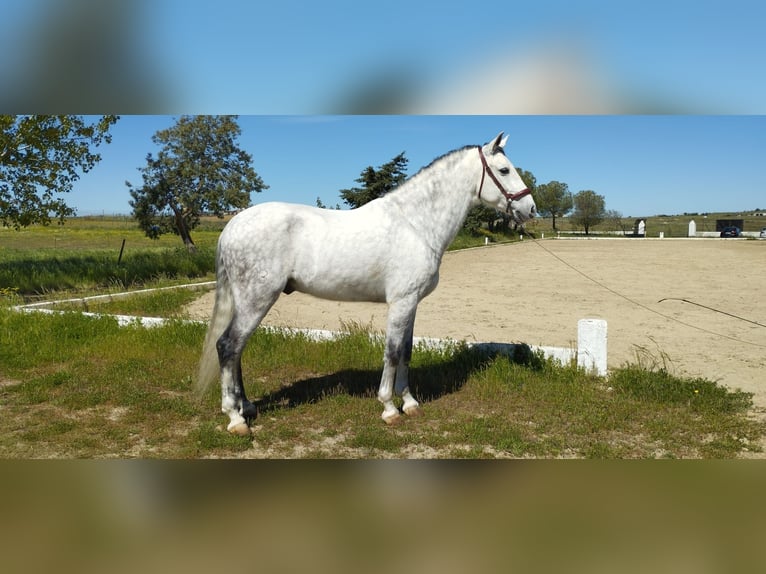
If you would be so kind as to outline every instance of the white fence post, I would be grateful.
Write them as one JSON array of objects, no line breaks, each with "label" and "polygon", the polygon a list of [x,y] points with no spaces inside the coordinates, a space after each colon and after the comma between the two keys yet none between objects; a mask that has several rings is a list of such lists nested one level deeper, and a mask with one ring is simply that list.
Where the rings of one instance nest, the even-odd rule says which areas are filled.
[{"label": "white fence post", "polygon": [[580,319],[578,325],[577,366],[583,368],[588,371],[594,371],[597,376],[606,376],[607,372],[607,321],[600,319]]}]

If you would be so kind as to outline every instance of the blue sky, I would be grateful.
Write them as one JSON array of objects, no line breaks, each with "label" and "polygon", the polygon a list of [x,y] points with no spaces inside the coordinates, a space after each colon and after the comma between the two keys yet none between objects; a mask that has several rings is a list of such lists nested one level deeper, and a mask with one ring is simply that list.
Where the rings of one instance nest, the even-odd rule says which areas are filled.
[{"label": "blue sky", "polygon": [[[377,167],[404,150],[411,175],[439,155],[464,145],[484,143],[503,130],[509,135],[507,154],[515,165],[532,172],[540,183],[556,180],[567,183],[573,193],[588,188],[605,197],[607,207],[628,216],[717,211],[734,212],[766,207],[766,116],[720,115],[586,116],[313,116],[240,116],[240,146],[253,156],[254,169],[271,188],[252,197],[253,202],[288,201],[313,205],[318,197],[330,207],[341,202],[337,191],[357,185],[355,180],[368,164]],[[178,116],[123,116],[113,129],[113,142],[99,149],[104,160],[77,182],[67,200],[82,214],[129,213],[129,194],[124,181],[141,184],[138,168],[144,166],[147,152],[156,152],[150,136],[174,124]]]}]

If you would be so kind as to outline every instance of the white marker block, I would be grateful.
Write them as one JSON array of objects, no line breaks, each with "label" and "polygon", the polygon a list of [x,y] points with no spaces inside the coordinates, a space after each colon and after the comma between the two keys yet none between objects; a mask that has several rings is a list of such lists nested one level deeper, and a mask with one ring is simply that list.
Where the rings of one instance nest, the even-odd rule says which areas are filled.
[{"label": "white marker block", "polygon": [[592,371],[599,376],[606,376],[607,372],[607,321],[600,319],[582,319],[578,321],[578,336],[577,365],[587,371]]}]

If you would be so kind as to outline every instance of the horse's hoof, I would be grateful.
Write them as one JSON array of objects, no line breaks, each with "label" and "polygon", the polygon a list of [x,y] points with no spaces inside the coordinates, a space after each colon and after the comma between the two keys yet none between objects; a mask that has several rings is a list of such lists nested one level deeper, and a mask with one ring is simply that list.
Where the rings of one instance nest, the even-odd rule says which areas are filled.
[{"label": "horse's hoof", "polygon": [[231,433],[237,436],[246,437],[251,436],[252,432],[250,427],[246,423],[242,422],[243,423],[238,423],[233,426],[229,427],[227,430]]},{"label": "horse's hoof", "polygon": [[406,408],[403,409],[405,414],[411,417],[419,417],[423,415],[423,410],[419,407],[421,406],[417,405],[412,407]]},{"label": "horse's hoof", "polygon": [[384,421],[387,425],[395,425],[402,421],[400,420],[402,419],[401,415],[397,412],[397,413],[382,417]]}]

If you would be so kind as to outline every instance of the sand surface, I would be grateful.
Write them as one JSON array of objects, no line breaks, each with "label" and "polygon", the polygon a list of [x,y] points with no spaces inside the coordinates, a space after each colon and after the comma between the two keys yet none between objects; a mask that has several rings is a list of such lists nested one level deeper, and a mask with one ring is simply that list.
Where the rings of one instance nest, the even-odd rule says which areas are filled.
[{"label": "sand surface", "polygon": [[[523,342],[533,345],[576,347],[577,321],[583,318],[603,318],[608,323],[608,362],[610,369],[637,360],[637,350],[644,349],[659,361],[665,356],[669,370],[680,375],[699,376],[753,393],[757,413],[766,413],[766,327],[676,300],[658,301],[665,298],[685,299],[766,325],[766,241],[703,239],[582,239],[533,241],[447,253],[443,258],[438,289],[419,304],[415,335],[489,342]],[[299,293],[281,296],[263,323],[270,325],[340,330],[344,322],[357,322],[381,331],[385,329],[386,305],[324,301]],[[196,318],[208,318],[214,298],[211,291],[190,306],[190,313]]]}]

